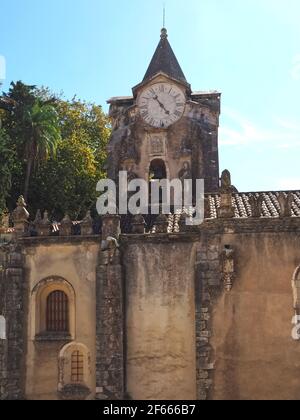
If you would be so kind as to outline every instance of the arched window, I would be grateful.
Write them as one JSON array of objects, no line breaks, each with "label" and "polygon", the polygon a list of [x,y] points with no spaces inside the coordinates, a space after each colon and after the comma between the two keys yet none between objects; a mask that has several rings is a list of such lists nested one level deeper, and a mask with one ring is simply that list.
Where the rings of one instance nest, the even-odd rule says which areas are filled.
[{"label": "arched window", "polygon": [[94,383],[92,364],[90,351],[83,343],[71,342],[63,347],[60,351],[58,362],[58,388],[59,394],[62,399],[70,399],[70,394],[72,394],[72,398],[78,400],[86,399],[92,392],[95,386]]},{"label": "arched window", "polygon": [[36,285],[32,291],[31,310],[31,334],[32,340],[45,341],[49,340],[53,341],[70,340],[75,340],[76,322],[76,297],[74,288],[68,281],[61,277],[53,276],[40,281]]},{"label": "arched window", "polygon": [[46,313],[46,328],[47,332],[69,332],[69,303],[67,295],[62,290],[58,290],[49,294],[47,298]]},{"label": "arched window", "polygon": [[160,159],[154,159],[151,163],[150,167],[149,174],[150,181],[155,180],[162,180],[167,178],[167,173],[166,166],[164,161]]},{"label": "arched window", "polygon": [[84,355],[79,351],[77,350],[72,353],[71,360],[71,379],[72,383],[82,383],[84,380]]},{"label": "arched window", "polygon": [[[164,161],[160,159],[154,159],[151,163],[149,171],[149,201],[153,207],[153,205],[155,205],[162,204],[163,200],[163,194],[161,186],[158,191],[159,196],[157,197],[153,191],[157,191],[157,184],[158,184],[163,180],[167,179],[167,173],[166,166]],[[158,198],[158,203],[157,201]]]}]

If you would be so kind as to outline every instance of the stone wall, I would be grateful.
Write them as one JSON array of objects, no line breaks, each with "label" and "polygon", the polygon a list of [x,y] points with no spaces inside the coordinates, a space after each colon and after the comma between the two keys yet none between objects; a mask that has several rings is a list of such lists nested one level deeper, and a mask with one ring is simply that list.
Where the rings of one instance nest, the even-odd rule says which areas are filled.
[{"label": "stone wall", "polygon": [[213,389],[210,397],[216,400],[220,399],[231,400],[241,399],[252,400],[298,400],[300,393],[299,369],[300,351],[299,342],[292,339],[292,319],[294,315],[293,298],[291,282],[295,271],[300,262],[299,243],[300,235],[298,219],[276,220],[238,223],[235,228],[227,226],[228,232],[218,236],[222,244],[229,244],[235,248],[236,270],[233,288],[230,292],[223,292],[214,303],[211,322],[212,336],[210,343],[214,351],[215,365]]},{"label": "stone wall", "polygon": [[[136,399],[226,399],[298,399],[300,391],[300,343],[292,339],[294,309],[292,283],[293,274],[300,263],[299,247],[300,233],[299,219],[294,217],[268,218],[206,220],[203,225],[175,234],[121,235],[120,240],[121,260],[118,249],[111,254],[110,246],[101,251],[99,237],[65,237],[23,238],[8,248],[4,266],[0,273],[0,313],[7,319],[7,340],[0,341],[0,399],[58,399],[59,355],[65,342],[43,342],[35,340],[33,291],[42,279],[59,276],[69,281],[76,292],[76,345],[84,345],[90,355],[90,397],[117,399],[125,397]],[[224,253],[232,259],[224,265]]]},{"label": "stone wall", "polygon": [[195,262],[196,246],[190,235],[163,235],[122,237],[122,243],[124,250],[124,261],[126,277],[126,335],[127,349],[126,376],[127,392],[131,398],[152,400],[159,399],[176,399],[191,400],[196,399],[196,362],[195,329],[195,299],[194,286],[195,274],[194,270]]}]

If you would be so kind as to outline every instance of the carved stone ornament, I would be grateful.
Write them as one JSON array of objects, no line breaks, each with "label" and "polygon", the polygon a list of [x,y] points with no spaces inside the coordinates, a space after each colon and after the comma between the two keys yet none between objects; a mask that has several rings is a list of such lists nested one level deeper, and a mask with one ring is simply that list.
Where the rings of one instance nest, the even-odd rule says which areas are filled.
[{"label": "carved stone ornament", "polygon": [[72,224],[73,226],[71,219],[67,213],[61,222],[60,231],[60,236],[70,236],[71,234],[72,228]]},{"label": "carved stone ornament", "polygon": [[235,275],[235,250],[230,246],[225,246],[225,247],[222,253],[222,275],[224,283],[225,291],[230,292],[231,291],[233,286]]},{"label": "carved stone ornament", "polygon": [[27,205],[25,201],[23,196],[20,196],[17,202],[17,206],[12,215],[13,221],[14,223],[18,223],[27,222],[27,221],[29,218],[29,214],[27,210],[26,209]]},{"label": "carved stone ornament", "polygon": [[150,155],[155,156],[161,156],[165,155],[165,140],[163,137],[156,135],[158,136],[151,136],[149,140],[150,144]]},{"label": "carved stone ornament", "polygon": [[51,223],[49,219],[48,212],[49,211],[45,211],[42,219],[40,216],[38,212],[37,214],[35,224],[36,229],[38,236],[50,236],[51,232]]},{"label": "carved stone ornament", "polygon": [[15,210],[13,211],[12,216],[13,224],[14,222],[15,234],[17,236],[22,236],[25,234],[27,234],[28,230],[29,222],[28,224],[29,215],[28,211],[26,209],[27,205],[25,201],[23,196],[20,196],[17,202],[17,206]]},{"label": "carved stone ornament", "polygon": [[233,191],[236,189],[232,186],[231,181],[231,175],[229,171],[225,170],[222,174],[221,180],[220,193],[220,206],[218,210],[218,217],[221,218],[232,218],[235,216],[235,212],[234,207],[232,201],[232,197]]},{"label": "carved stone ornament", "polygon": [[278,197],[279,204],[280,208],[280,217],[291,217],[292,213],[292,207],[294,199],[293,194],[291,193],[286,194],[282,192],[281,192]]},{"label": "carved stone ornament", "polygon": [[186,161],[185,163],[184,161],[182,168],[179,172],[178,175],[178,177],[181,181],[183,185],[184,183],[184,181],[190,179],[192,179],[192,174],[190,162]]},{"label": "carved stone ornament", "polygon": [[91,211],[88,211],[86,215],[81,224],[81,235],[85,236],[92,235],[93,233],[93,220],[91,216]]}]

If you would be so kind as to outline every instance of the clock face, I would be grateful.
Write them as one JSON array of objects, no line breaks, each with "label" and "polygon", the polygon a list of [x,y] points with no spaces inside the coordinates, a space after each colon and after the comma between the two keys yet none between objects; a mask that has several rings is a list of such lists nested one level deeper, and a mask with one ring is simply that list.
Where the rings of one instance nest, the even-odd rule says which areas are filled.
[{"label": "clock face", "polygon": [[159,83],[151,86],[142,91],[139,97],[138,102],[140,113],[145,122],[154,127],[159,128],[167,128],[171,125],[179,120],[183,115],[185,109],[186,99],[184,93],[175,85],[167,83]]}]

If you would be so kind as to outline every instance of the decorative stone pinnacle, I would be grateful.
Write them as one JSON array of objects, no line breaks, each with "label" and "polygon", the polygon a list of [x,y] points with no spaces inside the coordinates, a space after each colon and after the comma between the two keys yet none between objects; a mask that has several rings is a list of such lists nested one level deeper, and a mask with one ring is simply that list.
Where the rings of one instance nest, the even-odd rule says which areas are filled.
[{"label": "decorative stone pinnacle", "polygon": [[41,221],[42,220],[41,211],[42,210],[38,209],[36,215],[34,222],[35,225],[39,224]]},{"label": "decorative stone pinnacle", "polygon": [[16,204],[18,205],[16,206],[23,207],[27,207],[27,204],[26,203],[23,195],[21,195],[18,199]]},{"label": "decorative stone pinnacle", "polygon": [[17,202],[17,206],[15,210],[13,211],[12,216],[13,221],[15,230],[15,235],[16,237],[20,237],[27,234],[29,223],[28,225],[29,214],[27,210],[26,209],[26,204],[23,196],[20,196]]},{"label": "decorative stone pinnacle", "polygon": [[72,224],[72,221],[69,215],[66,213],[64,217],[61,222],[61,224]]},{"label": "decorative stone pinnacle", "polygon": [[82,222],[84,224],[92,224],[93,222],[93,220],[91,216],[91,212],[92,211],[88,210],[85,217]]},{"label": "decorative stone pinnacle", "polygon": [[162,28],[161,33],[161,39],[167,39],[168,37],[167,29],[166,28]]},{"label": "decorative stone pinnacle", "polygon": [[20,196],[16,204],[17,204],[17,208],[14,210],[13,215],[13,221],[16,222],[24,222],[28,220],[29,218],[29,214],[27,210],[26,209],[26,205],[27,207],[25,200],[23,196]]}]

